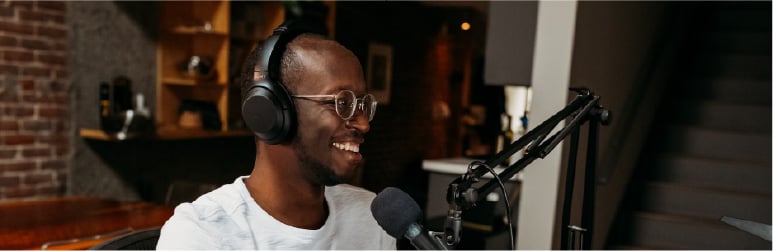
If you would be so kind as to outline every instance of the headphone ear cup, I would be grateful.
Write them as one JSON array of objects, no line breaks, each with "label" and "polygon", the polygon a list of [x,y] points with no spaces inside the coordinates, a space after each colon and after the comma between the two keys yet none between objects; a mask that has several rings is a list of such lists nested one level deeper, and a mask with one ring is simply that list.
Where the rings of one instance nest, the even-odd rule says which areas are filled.
[{"label": "headphone ear cup", "polygon": [[295,117],[293,104],[287,91],[282,85],[273,83],[266,79],[262,79],[254,82],[253,87],[248,90],[242,102],[242,116],[247,126],[261,140],[269,144],[277,144],[285,142],[291,138],[295,130]]}]

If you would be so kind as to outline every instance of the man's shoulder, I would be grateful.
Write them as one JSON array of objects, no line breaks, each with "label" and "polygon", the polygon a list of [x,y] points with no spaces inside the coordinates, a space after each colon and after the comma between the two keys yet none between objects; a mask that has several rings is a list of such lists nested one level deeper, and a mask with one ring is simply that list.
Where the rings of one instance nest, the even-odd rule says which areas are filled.
[{"label": "man's shoulder", "polygon": [[192,202],[188,203],[183,203],[177,206],[175,210],[175,215],[179,214],[194,218],[200,221],[219,221],[224,216],[236,214],[238,215],[239,210],[245,208],[245,203],[238,189],[237,184],[226,184],[216,189],[201,196]]},{"label": "man's shoulder", "polygon": [[219,249],[250,238],[249,234],[245,232],[246,224],[243,211],[247,209],[240,193],[238,182],[225,185],[201,196],[192,202],[179,204],[176,208],[173,215],[164,225],[161,230],[161,236],[157,247],[163,249],[173,248],[194,249]]}]

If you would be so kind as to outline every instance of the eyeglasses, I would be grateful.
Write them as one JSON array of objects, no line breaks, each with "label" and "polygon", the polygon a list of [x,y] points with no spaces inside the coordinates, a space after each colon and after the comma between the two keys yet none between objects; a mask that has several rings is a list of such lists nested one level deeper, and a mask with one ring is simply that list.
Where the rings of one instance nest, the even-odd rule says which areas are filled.
[{"label": "eyeglasses", "polygon": [[[291,97],[324,103],[331,104],[335,106],[336,113],[344,120],[349,120],[353,118],[357,109],[359,109],[363,112],[363,116],[369,120],[370,122],[373,118],[376,110],[377,104],[375,97],[371,94],[366,94],[361,98],[357,98],[354,92],[347,90],[343,90],[334,95],[291,95]],[[328,100],[314,100],[311,98],[328,98]]]}]

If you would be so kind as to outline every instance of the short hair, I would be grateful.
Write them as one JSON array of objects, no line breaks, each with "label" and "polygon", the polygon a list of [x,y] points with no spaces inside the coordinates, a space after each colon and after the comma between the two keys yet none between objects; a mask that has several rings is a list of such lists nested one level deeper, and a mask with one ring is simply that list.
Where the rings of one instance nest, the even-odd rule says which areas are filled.
[{"label": "short hair", "polygon": [[[281,58],[281,61],[279,73],[280,77],[279,82],[285,85],[289,92],[293,93],[296,89],[300,81],[301,77],[298,73],[302,71],[303,66],[298,57],[294,48],[290,45],[300,37],[312,39],[318,39],[324,41],[333,41],[322,35],[311,33],[304,33],[289,42]],[[255,47],[250,53],[244,62],[240,79],[241,83],[241,94],[243,99],[246,94],[247,88],[252,86],[255,68],[262,49],[262,45]]]},{"label": "short hair", "polygon": [[[311,33],[304,33],[289,42],[281,58],[281,62],[279,74],[280,76],[280,81],[287,89],[290,95],[296,91],[297,87],[300,83],[301,77],[300,73],[303,67],[294,48],[290,46],[296,39],[301,37],[306,38],[314,38],[322,40],[331,40],[322,35]],[[254,75],[255,69],[263,44],[255,47],[248,55],[243,64],[240,78],[241,86],[241,97],[243,102],[248,90],[247,88],[252,87],[254,80],[255,82]],[[259,139],[256,135],[255,140],[256,145]]]}]

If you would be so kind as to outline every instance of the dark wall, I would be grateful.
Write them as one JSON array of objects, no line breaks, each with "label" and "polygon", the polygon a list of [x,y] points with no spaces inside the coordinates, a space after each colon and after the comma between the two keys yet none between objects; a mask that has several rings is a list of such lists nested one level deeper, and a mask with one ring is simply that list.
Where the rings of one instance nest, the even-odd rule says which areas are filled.
[{"label": "dark wall", "polygon": [[[650,87],[664,81],[670,81],[672,69],[663,62],[665,43],[675,43],[674,34],[687,34],[686,30],[677,30],[683,20],[689,20],[688,13],[673,10],[674,3],[662,2],[583,2],[578,4],[575,37],[572,59],[571,87],[588,87],[601,98],[600,103],[613,114],[611,125],[599,127],[596,171],[601,185],[597,185],[595,211],[595,232],[592,244],[594,248],[602,247],[618,204],[624,195],[625,187],[631,176],[631,172],[644,140],[647,129],[651,123],[651,115],[656,107],[650,100],[655,100],[653,96],[645,97],[641,94],[658,96],[660,93],[649,91]],[[578,150],[578,175],[585,172],[584,164],[586,151],[587,129],[583,128]],[[581,208],[577,202],[572,209],[574,219],[580,219]],[[581,196],[582,189],[575,189],[574,197],[576,202]],[[638,108],[631,103],[640,98],[645,100],[638,104],[644,108]],[[568,158],[568,144],[564,143],[564,161]],[[581,187],[584,181],[578,179],[575,187]],[[554,248],[559,246],[558,238],[554,239]],[[624,139],[622,144],[614,142],[619,139]],[[558,223],[555,227],[555,233],[559,233]],[[563,189],[557,198],[563,198]]]},{"label": "dark wall", "polygon": [[68,17],[70,53],[72,116],[74,146],[69,194],[104,197],[122,200],[147,200],[161,202],[169,183],[174,180],[185,180],[220,184],[232,182],[237,176],[249,174],[254,160],[254,144],[251,137],[227,139],[185,140],[164,141],[152,140],[132,140],[123,142],[86,140],[77,135],[79,128],[99,128],[98,103],[98,84],[102,81],[110,81],[121,74],[131,78],[133,93],[144,93],[151,111],[155,112],[156,70],[156,41],[159,13],[155,2],[68,2]]},{"label": "dark wall", "polygon": [[[380,104],[362,149],[366,159],[362,180],[362,187],[377,192],[388,186],[398,187],[408,192],[420,203],[426,202],[427,176],[421,169],[422,159],[460,156],[461,148],[459,129],[460,114],[468,96],[473,68],[472,57],[479,53],[485,25],[478,21],[478,31],[462,32],[457,28],[464,16],[480,21],[480,14],[470,10],[424,6],[414,2],[338,2],[336,6],[336,39],[355,53],[359,58],[367,72],[368,43],[374,42],[391,45],[393,49],[391,96],[388,104]],[[448,118],[438,115],[438,106],[441,102],[448,105],[450,112]]]}]

